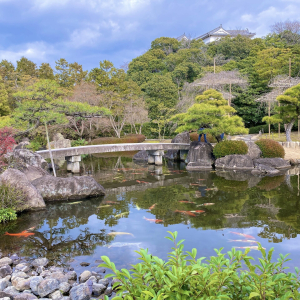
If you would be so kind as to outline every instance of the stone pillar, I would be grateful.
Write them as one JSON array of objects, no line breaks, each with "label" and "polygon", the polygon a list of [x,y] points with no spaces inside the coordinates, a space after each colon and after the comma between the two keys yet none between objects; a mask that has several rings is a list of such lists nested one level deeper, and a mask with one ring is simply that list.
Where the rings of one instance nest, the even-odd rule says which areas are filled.
[{"label": "stone pillar", "polygon": [[69,156],[65,157],[65,158],[67,162],[67,170],[72,172],[73,173],[79,173],[80,171],[80,167],[81,155],[78,155],[74,156]]},{"label": "stone pillar", "polygon": [[148,153],[148,164],[162,165],[163,163],[162,158],[164,154],[164,151],[162,150],[149,150]]}]

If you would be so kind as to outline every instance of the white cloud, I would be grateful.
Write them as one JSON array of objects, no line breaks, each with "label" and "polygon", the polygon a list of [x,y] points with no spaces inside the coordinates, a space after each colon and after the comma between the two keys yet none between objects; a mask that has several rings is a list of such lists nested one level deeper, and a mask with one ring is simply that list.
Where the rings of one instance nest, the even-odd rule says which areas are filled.
[{"label": "white cloud", "polygon": [[99,27],[95,27],[97,28],[91,28],[77,29],[73,31],[70,37],[70,41],[71,45],[77,48],[84,46],[92,46],[97,43],[101,34],[99,31]]}]

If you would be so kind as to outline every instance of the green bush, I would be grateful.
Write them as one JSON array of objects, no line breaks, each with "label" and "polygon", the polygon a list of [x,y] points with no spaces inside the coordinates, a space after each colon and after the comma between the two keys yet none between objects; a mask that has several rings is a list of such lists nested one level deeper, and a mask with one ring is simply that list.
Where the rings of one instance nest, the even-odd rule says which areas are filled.
[{"label": "green bush", "polygon": [[261,131],[263,130],[264,133],[267,133],[269,131],[268,124],[263,124],[265,125],[259,125],[254,127],[250,127],[249,130],[249,134],[258,134],[260,130]]},{"label": "green bush", "polygon": [[259,260],[260,264],[255,265],[250,262],[253,258],[248,256],[249,248],[244,252],[233,249],[226,253],[222,253],[222,248],[219,250],[215,249],[217,255],[205,261],[205,257],[197,258],[197,250],[193,248],[191,252],[184,253],[182,241],[176,242],[177,232],[170,233],[172,237],[166,237],[174,243],[173,251],[169,253],[169,260],[166,262],[159,258],[148,253],[148,249],[137,251],[142,262],[132,266],[130,270],[125,269],[117,270],[115,266],[106,255],[101,257],[104,263],[99,266],[111,269],[114,274],[105,275],[108,277],[114,277],[120,281],[114,284],[113,288],[117,290],[117,296],[112,299],[118,300],[149,299],[180,299],[184,300],[209,299],[232,299],[236,300],[253,299],[299,299],[300,295],[299,290],[300,285],[299,276],[299,269],[295,266],[295,273],[287,273],[283,264],[290,259],[281,254],[277,262],[272,262],[273,247],[267,254],[260,244],[257,246],[263,256]]},{"label": "green bush", "polygon": [[285,151],[283,147],[277,142],[273,140],[269,139],[261,139],[255,142],[258,145],[262,152],[262,157],[267,158],[273,158],[277,157],[284,158],[285,154]]},{"label": "green bush", "polygon": [[216,158],[218,158],[226,156],[226,155],[239,154],[244,155],[242,154],[247,154],[248,150],[248,148],[247,144],[243,141],[223,141],[217,144],[216,144],[213,150],[213,153]]},{"label": "green bush", "polygon": [[18,190],[11,186],[5,184],[1,184],[0,187],[0,223],[3,222],[12,220],[16,219],[16,212],[19,212],[24,210],[28,208],[28,205],[26,204],[25,197],[22,191]]},{"label": "green bush", "polygon": [[110,144],[129,143],[139,143],[144,141],[146,136],[142,135],[131,134],[121,138],[111,137],[104,137],[95,139],[90,143],[93,145]]},{"label": "green bush", "polygon": [[89,143],[84,139],[79,139],[77,140],[73,140],[71,141],[71,145],[72,147],[83,146],[87,145]]}]

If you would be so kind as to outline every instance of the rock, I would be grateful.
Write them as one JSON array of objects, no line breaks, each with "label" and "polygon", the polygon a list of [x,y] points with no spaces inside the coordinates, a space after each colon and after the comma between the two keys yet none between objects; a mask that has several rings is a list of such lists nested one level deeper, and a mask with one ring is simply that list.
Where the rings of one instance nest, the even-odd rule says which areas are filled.
[{"label": "rock", "polygon": [[12,282],[12,283],[16,290],[20,291],[24,291],[25,290],[30,289],[30,277],[29,279],[19,278],[21,277],[16,277]]},{"label": "rock", "polygon": [[211,144],[202,142],[196,142],[191,142],[189,152],[187,158],[187,162],[188,164],[186,168],[188,170],[199,170],[212,169],[212,166],[214,162],[213,152],[213,148]]},{"label": "rock", "polygon": [[40,272],[40,276],[44,277],[48,277],[51,276],[52,273],[48,270],[44,270],[41,274]]},{"label": "rock", "polygon": [[14,298],[14,300],[33,300],[38,298],[34,295],[30,293],[23,293],[16,295]]},{"label": "rock", "polygon": [[40,155],[36,153],[26,149],[15,149],[13,152],[13,157],[18,160],[26,164],[37,167],[47,170],[48,166],[48,164],[44,158]]},{"label": "rock", "polygon": [[32,182],[32,184],[40,193],[45,200],[66,200],[79,199],[91,197],[100,196],[105,194],[105,190],[101,185],[96,182],[94,178],[87,176],[78,176],[74,177],[62,178],[51,176],[45,176],[37,179]]},{"label": "rock", "polygon": [[7,287],[6,290],[5,288],[3,292],[4,292],[13,296],[14,296],[20,293],[20,292],[13,287],[14,286],[11,286]]},{"label": "rock", "polygon": [[31,289],[33,293],[37,295],[38,293],[38,285],[44,280],[42,276],[33,276],[35,277],[31,277],[30,286]]},{"label": "rock", "polygon": [[73,287],[70,292],[70,299],[73,300],[89,300],[91,297],[91,292],[88,286],[89,285],[84,284],[80,284],[80,285]]},{"label": "rock", "polygon": [[262,152],[258,146],[259,145],[257,145],[253,142],[246,142],[246,143],[248,147],[248,151],[247,155],[248,155],[253,159],[257,159],[261,157],[262,153]]},{"label": "rock", "polygon": [[5,298],[6,299],[13,300],[13,296],[7,293],[0,291],[0,298]]},{"label": "rock", "polygon": [[32,263],[33,266],[36,267],[44,267],[48,265],[49,261],[47,258],[38,258],[40,259],[35,259]]},{"label": "rock", "polygon": [[51,276],[52,279],[56,279],[58,280],[60,284],[64,282],[68,282],[68,276],[61,272],[54,272],[56,273],[52,273]]},{"label": "rock", "polygon": [[52,293],[59,288],[59,281],[55,279],[45,279],[38,285],[38,289],[37,292],[40,297],[44,297]]},{"label": "rock", "polygon": [[[1,181],[6,184],[13,187],[17,190],[22,191],[24,195],[26,205],[31,208],[43,208],[45,207],[45,203],[42,197],[35,187],[31,184],[25,175],[25,174],[20,171],[16,169],[7,169],[0,177],[0,181]],[[1,265],[1,259],[0,261],[0,267]],[[12,263],[12,259],[11,261],[10,265]]]},{"label": "rock", "polygon": [[24,173],[25,174],[27,178],[30,182],[38,178],[42,177],[46,175],[49,175],[49,173],[45,170],[39,167],[33,166],[26,164],[26,165],[22,167],[22,173]]},{"label": "rock", "polygon": [[99,279],[98,284],[102,284],[106,286],[106,288],[109,284],[109,280],[106,278],[100,280]]},{"label": "rock", "polygon": [[8,297],[2,297],[4,298],[0,298],[0,300],[10,300],[12,298]]},{"label": "rock", "polygon": [[13,262],[20,259],[18,255],[16,254],[14,254],[9,257],[11,258]]},{"label": "rock", "polygon": [[2,291],[9,286],[9,281],[5,278],[1,279],[0,280],[0,291]]},{"label": "rock", "polygon": [[57,291],[53,292],[53,293],[49,295],[49,299],[50,298],[54,300],[59,300],[63,298],[63,296],[61,292],[60,291]]},{"label": "rock", "polygon": [[104,293],[105,295],[110,296],[111,296],[111,295],[113,291],[114,290],[110,287],[108,287]]},{"label": "rock", "polygon": [[222,157],[217,159],[215,163],[215,167],[218,168],[234,170],[252,170],[254,169],[254,165],[252,160],[250,156],[248,155],[228,155],[224,157]]},{"label": "rock", "polygon": [[99,296],[106,290],[106,286],[102,284],[93,284],[93,288],[92,292],[94,294],[92,295]]},{"label": "rock", "polygon": [[79,277],[79,282],[82,283],[87,281],[92,275],[93,274],[89,271],[87,270],[83,272]]},{"label": "rock", "polygon": [[61,133],[57,133],[53,136],[53,140],[50,144],[51,149],[66,148],[70,148],[71,146],[71,141],[69,139],[65,139]]},{"label": "rock", "polygon": [[27,146],[30,144],[29,141],[23,141],[19,143],[14,149],[27,149]]},{"label": "rock", "polygon": [[266,174],[271,175],[275,175],[281,172],[279,170],[272,167],[268,165],[260,164],[256,164],[255,167],[255,169],[250,172],[254,175]]},{"label": "rock", "polygon": [[253,160],[254,164],[255,167],[260,164],[264,165],[277,169],[286,169],[291,167],[290,162],[281,158],[261,158],[259,159],[255,159]]},{"label": "rock", "polygon": [[43,273],[44,271],[44,267],[42,266],[40,266],[36,268],[36,272],[39,274]]},{"label": "rock", "polygon": [[28,272],[30,269],[30,265],[27,263],[20,263],[19,265],[18,263],[15,267],[16,272],[17,271],[24,272]]},{"label": "rock", "polygon": [[89,266],[91,264],[87,262],[81,262],[80,265],[83,266]]},{"label": "rock", "polygon": [[94,276],[92,276],[88,279],[94,283],[97,283],[98,281],[96,277]]},{"label": "rock", "polygon": [[140,151],[133,156],[133,160],[142,161],[148,161],[148,152],[146,150],[142,150]]},{"label": "rock", "polygon": [[51,273],[58,272],[63,273],[63,268],[61,267],[57,267],[54,266],[50,267],[49,271],[53,272]]},{"label": "rock", "polygon": [[292,166],[296,166],[300,164],[300,159],[290,159],[290,163]]},{"label": "rock", "polygon": [[[177,135],[172,139],[171,143],[179,143],[190,144],[190,136],[188,132],[184,132]],[[165,156],[167,159],[176,161],[180,161],[180,150],[168,150]]]},{"label": "rock", "polygon": [[71,285],[67,282],[63,282],[59,285],[59,289],[62,293],[63,294],[67,294],[71,288]]},{"label": "rock", "polygon": [[15,278],[21,278],[25,279],[29,278],[29,275],[24,272],[15,272],[13,273],[12,274],[11,280],[13,281]]},{"label": "rock", "polygon": [[77,273],[74,271],[70,271],[66,274],[68,279],[69,280],[77,280]]},{"label": "rock", "polygon": [[0,261],[0,267],[2,267],[6,265],[12,265],[13,262],[12,259],[11,259],[7,257],[3,257],[5,258],[1,258]]},{"label": "rock", "polygon": [[10,266],[8,265],[6,265],[0,268],[0,276],[3,278],[7,276],[7,275],[11,275],[12,274],[12,270]]},{"label": "rock", "polygon": [[99,268],[101,269],[97,269],[97,273],[105,273],[106,271],[106,269],[104,268]]}]

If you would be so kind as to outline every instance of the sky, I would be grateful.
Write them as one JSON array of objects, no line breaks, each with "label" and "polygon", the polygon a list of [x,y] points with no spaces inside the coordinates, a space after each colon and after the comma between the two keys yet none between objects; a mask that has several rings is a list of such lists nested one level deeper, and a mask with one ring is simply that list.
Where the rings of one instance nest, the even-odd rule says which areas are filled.
[{"label": "sky", "polygon": [[293,20],[299,20],[300,0],[255,0],[249,1],[239,0],[80,0],[0,0],[0,60],[7,59],[14,64],[23,56],[35,62],[38,66],[43,62],[49,62],[53,68],[57,60],[64,58],[69,62],[77,62],[83,65],[85,71],[99,66],[99,62],[106,59],[112,61],[116,67],[120,67],[148,50],[153,40],[159,37],[177,37],[184,33],[192,37],[201,35],[217,27],[222,24],[224,29],[243,29],[247,28],[258,37],[264,36],[270,32],[270,26],[278,21]]}]

